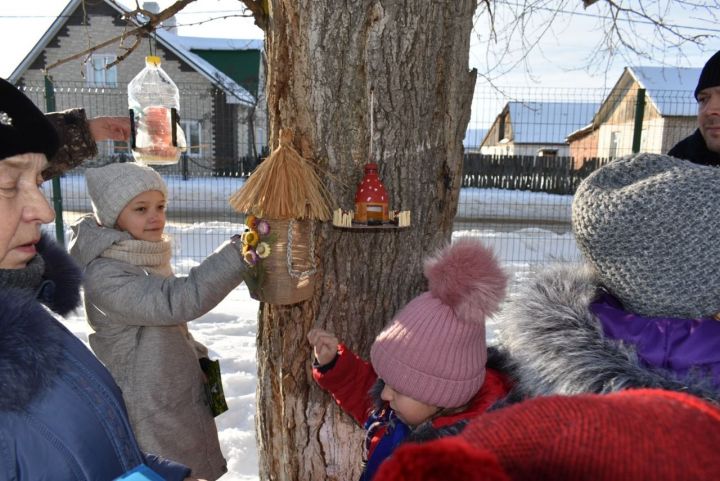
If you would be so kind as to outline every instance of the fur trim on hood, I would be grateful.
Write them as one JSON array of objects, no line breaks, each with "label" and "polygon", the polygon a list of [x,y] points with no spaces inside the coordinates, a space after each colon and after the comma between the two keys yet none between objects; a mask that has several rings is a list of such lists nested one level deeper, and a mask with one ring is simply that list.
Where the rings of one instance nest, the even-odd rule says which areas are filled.
[{"label": "fur trim on hood", "polygon": [[[0,411],[20,411],[40,392],[51,382],[63,358],[61,332],[62,327],[42,305],[30,290],[6,288],[0,290],[0,386],[3,386],[3,394],[0,398]],[[80,291],[81,274],[79,269],[62,247],[54,243],[49,237],[44,235],[36,248],[45,262],[44,283],[52,285],[43,301],[49,308],[62,315],[70,312],[79,306],[81,300]]]},{"label": "fur trim on hood", "polygon": [[52,310],[63,316],[75,310],[81,303],[80,287],[82,279],[81,270],[64,249],[53,241],[47,235],[43,235],[37,247],[39,253],[45,262],[45,270],[43,276],[43,281],[51,281],[53,285],[53,292],[51,296],[42,300]]},{"label": "fur trim on hood", "polygon": [[17,289],[2,289],[0,293],[0,386],[3,386],[3,394],[0,398],[0,411],[20,411],[40,392],[50,383],[62,359],[62,345],[57,335],[57,328],[51,315],[33,296],[30,291]]},{"label": "fur trim on hood", "polygon": [[510,300],[498,317],[499,342],[514,360],[513,375],[518,381],[518,389],[533,397],[554,394],[607,393],[634,388],[656,388],[690,393],[709,400],[720,401],[720,394],[706,379],[691,377],[680,379],[668,371],[650,368],[640,363],[633,347],[605,337],[600,323],[588,307],[600,289],[598,280],[589,267],[562,266],[546,270],[522,286]]},{"label": "fur trim on hood", "polygon": [[[75,261],[79,263],[81,268],[84,269],[94,260],[100,256],[107,248],[120,241],[132,239],[132,236],[128,233],[111,228],[107,228],[99,225],[93,214],[89,214],[82,217],[70,227],[72,231],[69,249],[70,254]],[[79,234],[82,229],[82,235]]]}]

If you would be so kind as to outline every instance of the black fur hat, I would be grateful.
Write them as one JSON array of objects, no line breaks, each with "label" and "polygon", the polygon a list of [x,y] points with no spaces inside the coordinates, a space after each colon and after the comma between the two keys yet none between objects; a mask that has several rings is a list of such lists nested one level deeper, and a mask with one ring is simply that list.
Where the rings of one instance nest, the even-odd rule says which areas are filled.
[{"label": "black fur hat", "polygon": [[706,88],[720,86],[720,51],[718,51],[709,59],[703,68],[700,75],[697,86],[694,93],[696,100],[700,91]]},{"label": "black fur hat", "polygon": [[0,78],[0,159],[27,153],[44,153],[48,159],[53,158],[59,147],[59,141],[57,132],[41,110],[36,107],[34,103],[14,86],[5,80]]}]

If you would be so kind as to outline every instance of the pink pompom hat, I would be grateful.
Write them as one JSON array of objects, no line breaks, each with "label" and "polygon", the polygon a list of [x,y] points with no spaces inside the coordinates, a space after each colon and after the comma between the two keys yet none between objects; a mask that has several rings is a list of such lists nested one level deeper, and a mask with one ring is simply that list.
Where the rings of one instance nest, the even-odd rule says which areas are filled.
[{"label": "pink pompom hat", "polygon": [[375,339],[371,349],[371,362],[378,376],[391,387],[401,393],[423,403],[444,408],[462,407],[476,394],[484,382],[487,353],[485,333],[485,319],[496,312],[505,295],[507,276],[500,267],[492,251],[477,240],[470,238],[460,238],[425,261],[424,272],[430,289],[410,301]]}]

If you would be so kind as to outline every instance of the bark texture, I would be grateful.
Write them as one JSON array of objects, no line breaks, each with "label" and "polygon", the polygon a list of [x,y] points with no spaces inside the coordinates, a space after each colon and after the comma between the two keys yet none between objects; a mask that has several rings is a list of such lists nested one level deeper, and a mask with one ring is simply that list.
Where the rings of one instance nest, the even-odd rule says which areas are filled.
[{"label": "bark texture", "polygon": [[[367,160],[378,161],[381,178],[390,196],[390,209],[412,211],[412,227],[395,231],[349,231],[335,229],[328,223],[319,226],[316,251],[321,266],[312,300],[292,306],[262,305],[257,336],[258,367],[257,410],[256,418],[261,480],[354,480],[361,472],[363,431],[336,407],[330,397],[316,386],[311,377],[311,351],[305,336],[314,325],[334,332],[354,350],[367,358],[374,337],[404,304],[427,287],[422,272],[422,257],[450,240],[453,218],[456,212],[462,162],[462,142],[469,118],[476,73],[468,71],[469,45],[475,0],[270,0],[264,4],[267,64],[267,92],[271,139],[274,147],[280,128],[293,128],[296,148],[315,163],[331,192],[335,208],[354,209],[354,194]],[[370,132],[371,90],[374,97],[374,130]]]}]

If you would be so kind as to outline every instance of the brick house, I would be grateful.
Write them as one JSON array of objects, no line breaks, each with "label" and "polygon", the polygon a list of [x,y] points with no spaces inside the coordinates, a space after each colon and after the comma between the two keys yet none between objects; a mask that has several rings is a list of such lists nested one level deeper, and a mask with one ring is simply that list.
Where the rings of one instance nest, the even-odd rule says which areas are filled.
[{"label": "brick house", "polygon": [[[104,115],[127,115],[127,84],[145,65],[145,56],[151,53],[161,58],[162,67],[179,87],[181,123],[189,144],[187,155],[196,166],[207,170],[232,169],[241,158],[258,154],[267,143],[267,116],[264,95],[264,74],[262,66],[262,41],[253,40],[203,39],[175,35],[172,20],[143,40],[141,46],[114,67],[106,67],[125,52],[116,41],[95,51],[88,57],[76,59],[52,68],[49,72],[54,84],[55,110],[80,106],[85,108],[89,116]],[[8,78],[26,92],[41,108],[45,109],[45,70],[59,60],[70,57],[112,38],[120,36],[140,23],[123,19],[124,10],[114,2],[103,0],[83,4],[82,0],[69,0],[66,7]],[[101,147],[100,157],[128,155],[127,145],[109,143]]]}]

